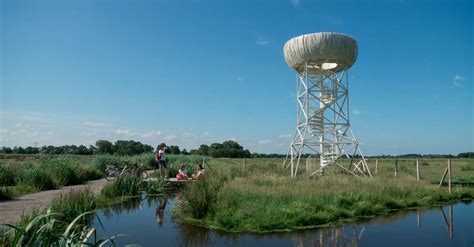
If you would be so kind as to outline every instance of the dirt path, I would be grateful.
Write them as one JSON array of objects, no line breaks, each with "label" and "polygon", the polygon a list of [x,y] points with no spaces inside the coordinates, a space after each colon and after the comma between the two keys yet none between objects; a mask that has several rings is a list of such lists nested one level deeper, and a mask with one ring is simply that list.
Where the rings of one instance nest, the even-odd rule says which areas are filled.
[{"label": "dirt path", "polygon": [[10,223],[17,223],[21,219],[21,215],[29,215],[35,208],[41,210],[47,207],[52,203],[53,199],[57,197],[62,193],[66,193],[73,189],[83,189],[88,188],[96,194],[100,193],[101,188],[105,185],[108,181],[104,179],[89,181],[85,184],[69,186],[63,187],[59,189],[38,192],[36,193],[28,194],[5,201],[0,202],[0,224]]}]

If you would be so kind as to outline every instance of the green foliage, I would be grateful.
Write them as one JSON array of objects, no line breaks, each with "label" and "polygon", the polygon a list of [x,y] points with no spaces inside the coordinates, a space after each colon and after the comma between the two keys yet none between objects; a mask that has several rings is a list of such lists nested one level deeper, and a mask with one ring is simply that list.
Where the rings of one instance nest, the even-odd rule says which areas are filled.
[{"label": "green foliage", "polygon": [[53,213],[50,209],[46,213],[38,215],[25,224],[19,226],[5,225],[11,229],[0,236],[0,246],[10,247],[23,246],[104,246],[107,242],[112,241],[115,236],[99,240],[90,237],[95,233],[96,229],[92,227],[80,224],[81,219],[92,214],[90,211],[79,215],[69,223],[61,220],[62,215],[58,213]]},{"label": "green foliage", "polygon": [[474,164],[464,164],[466,165],[462,165],[460,169],[462,170],[460,171],[474,171]]},{"label": "green foliage", "polygon": [[62,216],[62,220],[68,221],[73,220],[76,216],[86,212],[94,210],[96,207],[95,196],[90,190],[86,189],[87,190],[72,190],[67,193],[61,195],[57,198],[53,200],[51,207],[52,211],[57,212],[61,212]]},{"label": "green foliage", "polygon": [[[302,172],[298,178],[289,178],[287,170],[281,168],[281,159],[247,159],[247,166],[243,169],[242,160],[232,159],[212,159],[211,163],[215,169],[205,181],[199,181],[191,183],[182,191],[183,201],[176,209],[175,215],[180,221],[193,222],[229,231],[254,231],[259,232],[281,230],[290,230],[323,225],[346,221],[361,217],[370,217],[406,208],[430,206],[437,203],[461,200],[469,200],[474,197],[474,189],[455,188],[452,195],[427,181],[418,181],[410,175],[415,167],[413,160],[399,162],[405,175],[393,178],[393,169],[394,159],[387,163],[387,176],[370,178],[359,178],[328,172],[324,176],[310,179]],[[379,165],[379,174],[386,171]],[[212,180],[217,181],[214,185]]]},{"label": "green foliage", "polygon": [[101,191],[101,196],[105,197],[106,198],[112,198],[122,196],[133,196],[137,195],[141,188],[140,189],[141,183],[142,183],[140,178],[136,176],[122,176],[116,180],[104,186]]},{"label": "green foliage", "polygon": [[152,146],[135,141],[131,140],[126,141],[124,140],[119,140],[115,142],[114,147],[115,154],[120,155],[136,155],[144,153],[151,153],[153,150]]},{"label": "green foliage", "polygon": [[12,197],[12,192],[9,188],[5,186],[1,186],[0,189],[0,201],[3,200],[11,199]]},{"label": "green foliage", "polygon": [[193,183],[189,183],[186,188],[182,191],[181,195],[183,196],[184,202],[182,206],[182,209],[184,213],[196,219],[201,219],[205,217],[209,212],[216,201],[219,189],[223,184],[224,180],[214,177],[207,177],[194,181]]},{"label": "green foliage", "polygon": [[96,151],[97,154],[113,154],[114,152],[114,148],[113,144],[109,141],[105,140],[98,140],[95,144],[97,148]]},{"label": "green foliage", "polygon": [[145,191],[149,194],[163,194],[167,188],[168,187],[168,183],[164,180],[163,179],[159,179],[156,181],[150,181],[145,184]]},{"label": "green foliage", "polygon": [[47,172],[47,171],[40,166],[38,165],[28,165],[19,175],[19,185],[24,186],[29,186],[34,188],[39,191],[43,190],[47,190],[54,189],[55,187],[53,179]]},{"label": "green foliage", "polygon": [[13,170],[10,165],[4,164],[0,164],[0,186],[3,186],[14,185],[15,181],[15,175]]}]

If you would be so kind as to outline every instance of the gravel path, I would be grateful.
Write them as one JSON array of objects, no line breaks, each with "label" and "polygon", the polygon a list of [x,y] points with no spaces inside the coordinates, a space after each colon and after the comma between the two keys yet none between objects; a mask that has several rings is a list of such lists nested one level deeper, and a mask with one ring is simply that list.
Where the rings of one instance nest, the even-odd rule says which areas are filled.
[{"label": "gravel path", "polygon": [[49,206],[55,198],[59,196],[62,193],[66,193],[72,190],[83,189],[88,188],[96,194],[99,194],[101,189],[108,181],[105,179],[101,179],[99,180],[94,180],[80,185],[66,186],[59,189],[38,192],[36,193],[28,194],[5,201],[0,201],[0,224],[12,224],[16,223],[20,221],[22,215],[28,215],[35,209],[41,210]]}]

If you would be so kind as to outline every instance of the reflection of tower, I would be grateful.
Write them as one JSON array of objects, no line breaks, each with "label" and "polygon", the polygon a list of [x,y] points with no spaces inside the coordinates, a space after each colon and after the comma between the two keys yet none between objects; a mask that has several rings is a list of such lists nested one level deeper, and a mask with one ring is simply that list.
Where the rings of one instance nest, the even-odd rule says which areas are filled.
[{"label": "reflection of tower", "polygon": [[[325,167],[334,165],[354,175],[362,174],[371,176],[365,160],[359,148],[359,144],[352,131],[349,121],[348,84],[348,70],[355,62],[358,50],[356,41],[348,35],[333,33],[317,33],[299,36],[290,40],[285,44],[284,51],[285,60],[296,73],[297,77],[297,127],[290,146],[285,164],[291,168],[291,176],[296,176],[302,154],[315,153],[319,155],[320,168],[314,172],[322,173]],[[349,164],[343,164],[344,157],[348,160]],[[354,160],[356,156],[361,156],[359,161]]]}]

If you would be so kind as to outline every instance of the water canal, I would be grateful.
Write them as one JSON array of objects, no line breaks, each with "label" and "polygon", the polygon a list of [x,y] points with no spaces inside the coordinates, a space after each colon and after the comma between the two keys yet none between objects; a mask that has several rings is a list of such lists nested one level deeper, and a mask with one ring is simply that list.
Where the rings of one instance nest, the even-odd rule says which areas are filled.
[{"label": "water canal", "polygon": [[119,246],[127,244],[138,244],[142,246],[297,246],[416,246],[457,246],[474,247],[474,203],[461,203],[419,211],[415,210],[400,212],[390,216],[383,216],[362,222],[353,223],[331,228],[305,230],[281,233],[261,234],[248,233],[238,234],[227,233],[175,222],[171,216],[171,209],[177,201],[175,197],[171,196],[166,198],[159,197],[131,200],[107,209],[98,210],[97,214],[100,218],[105,230],[100,229],[98,222],[93,223],[98,229],[98,237],[119,234],[126,234],[116,239]]}]

